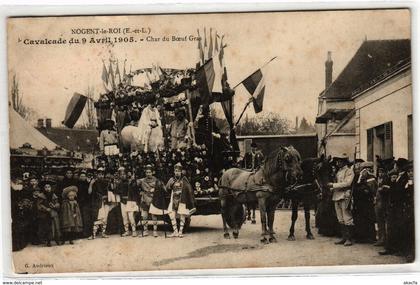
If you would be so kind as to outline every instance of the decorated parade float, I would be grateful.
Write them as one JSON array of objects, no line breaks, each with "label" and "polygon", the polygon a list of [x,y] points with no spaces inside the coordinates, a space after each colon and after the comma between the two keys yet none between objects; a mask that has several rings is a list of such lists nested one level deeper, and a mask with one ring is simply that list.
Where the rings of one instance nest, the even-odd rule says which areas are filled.
[{"label": "decorated parade float", "polygon": [[[220,213],[217,183],[224,170],[235,166],[239,152],[234,130],[232,97],[235,91],[228,85],[226,68],[224,64],[223,51],[226,46],[218,42],[215,36],[215,45],[199,42],[199,61],[194,68],[183,69],[163,68],[157,65],[132,71],[126,73],[124,60],[124,71],[120,72],[118,61],[114,59],[109,59],[109,65],[103,62],[102,79],[106,90],[96,101],[75,92],[68,106],[63,124],[70,128],[74,126],[88,100],[94,101],[94,106],[96,110],[99,151],[92,163],[94,168],[103,168],[110,173],[114,173],[123,166],[130,176],[144,177],[144,166],[151,165],[155,170],[155,176],[165,182],[173,175],[174,164],[181,163],[184,169],[184,173],[192,185],[196,202],[196,214],[203,215]],[[225,117],[221,119],[214,118],[214,108],[217,104]],[[225,126],[222,133],[221,125]]]}]

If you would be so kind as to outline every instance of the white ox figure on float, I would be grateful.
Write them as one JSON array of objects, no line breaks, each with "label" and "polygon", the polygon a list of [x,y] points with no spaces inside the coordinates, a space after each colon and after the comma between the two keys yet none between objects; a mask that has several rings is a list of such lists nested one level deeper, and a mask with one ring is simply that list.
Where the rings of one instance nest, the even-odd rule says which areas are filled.
[{"label": "white ox figure on float", "polygon": [[149,105],[143,110],[140,120],[136,126],[127,126],[122,129],[120,136],[121,141],[124,147],[130,147],[130,151],[135,151],[154,152],[160,148],[164,146],[163,132],[159,113],[156,107]]}]

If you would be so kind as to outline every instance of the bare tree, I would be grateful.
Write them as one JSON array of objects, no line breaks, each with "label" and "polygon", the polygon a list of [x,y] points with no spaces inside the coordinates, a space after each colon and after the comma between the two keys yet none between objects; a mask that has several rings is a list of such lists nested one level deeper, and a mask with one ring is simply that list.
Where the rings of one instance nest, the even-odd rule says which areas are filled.
[{"label": "bare tree", "polygon": [[11,101],[13,109],[18,113],[26,120],[29,121],[36,120],[37,114],[33,109],[29,107],[24,105],[23,100],[23,95],[20,91],[19,86],[19,82],[16,74],[14,74],[13,77],[11,88],[10,93],[11,91]]},{"label": "bare tree", "polygon": [[83,122],[81,128],[91,129],[95,129],[97,125],[96,114],[94,104],[93,105],[94,99],[94,87],[92,86],[88,86],[86,93],[87,100],[85,108],[85,115],[84,124]]}]

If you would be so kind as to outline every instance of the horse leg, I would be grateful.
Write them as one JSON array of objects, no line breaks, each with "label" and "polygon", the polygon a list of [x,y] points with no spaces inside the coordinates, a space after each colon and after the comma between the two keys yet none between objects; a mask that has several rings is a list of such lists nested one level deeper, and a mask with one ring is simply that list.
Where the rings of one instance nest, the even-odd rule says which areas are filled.
[{"label": "horse leg", "polygon": [[269,210],[268,208],[268,212],[267,214],[268,218],[269,236],[269,241],[270,243],[274,243],[277,242],[277,241],[274,235],[275,235],[274,228],[273,230],[274,223],[276,206],[272,207],[271,206]]},{"label": "horse leg", "polygon": [[305,223],[305,228],[307,233],[306,238],[312,240],[314,239],[314,237],[312,233],[311,234],[310,221],[310,204],[306,202],[304,204]]},{"label": "horse leg", "polygon": [[230,237],[226,221],[226,217],[227,203],[226,199],[222,198],[220,199],[221,207],[221,213],[223,225],[224,234],[224,238],[229,239]]},{"label": "horse leg", "polygon": [[235,208],[234,206],[233,217],[234,222],[233,227],[233,235],[234,239],[237,239],[239,236],[239,221],[236,220],[236,214],[235,216],[236,210],[238,210],[243,207],[241,204],[238,204]]},{"label": "horse leg", "polygon": [[256,214],[255,216],[256,208],[256,204],[253,204],[252,209],[252,219],[251,224],[256,224]]},{"label": "horse leg", "polygon": [[267,237],[268,233],[267,228],[267,215],[266,202],[266,198],[260,198],[259,197],[258,202],[260,213],[261,223],[262,231],[261,238],[261,242],[266,244],[270,242],[268,241]]},{"label": "horse leg", "polygon": [[295,228],[295,224],[298,217],[298,207],[299,201],[296,199],[292,199],[292,211],[291,222],[291,226],[289,230],[289,234],[288,239],[290,241],[295,241],[296,239],[294,234]]},{"label": "horse leg", "polygon": [[250,203],[248,203],[246,204],[247,214],[247,218],[246,220],[250,221],[251,219],[251,210]]}]

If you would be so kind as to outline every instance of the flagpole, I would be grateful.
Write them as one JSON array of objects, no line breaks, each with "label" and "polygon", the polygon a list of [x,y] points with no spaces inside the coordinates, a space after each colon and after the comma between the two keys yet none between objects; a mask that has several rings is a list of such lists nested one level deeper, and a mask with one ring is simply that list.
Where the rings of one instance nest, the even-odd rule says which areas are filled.
[{"label": "flagpole", "polygon": [[236,127],[239,123],[239,122],[244,114],[246,110],[252,101],[253,100],[249,100],[245,106],[238,119],[234,126],[235,129]]}]

